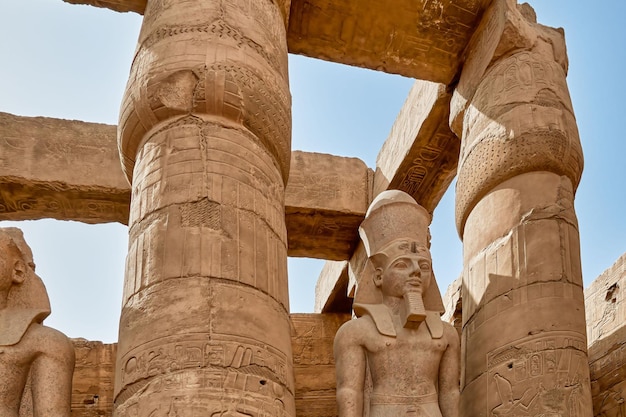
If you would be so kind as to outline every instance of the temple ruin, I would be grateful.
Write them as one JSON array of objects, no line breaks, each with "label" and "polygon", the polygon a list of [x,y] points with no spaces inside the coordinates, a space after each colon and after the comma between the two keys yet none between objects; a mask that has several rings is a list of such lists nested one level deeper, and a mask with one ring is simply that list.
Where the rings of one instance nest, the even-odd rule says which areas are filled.
[{"label": "temple ruin", "polygon": [[[74,339],[76,358],[71,416],[234,415],[304,417],[337,416],[332,340],[340,325],[351,318],[352,300],[368,258],[357,231],[372,200],[384,190],[403,190],[431,214],[456,175],[456,225],[464,245],[464,273],[446,296],[447,317],[461,337],[461,416],[533,415],[592,416],[624,416],[626,361],[624,357],[623,257],[583,294],[578,227],[573,201],[582,172],[583,156],[566,80],[568,62],[563,31],[538,24],[532,7],[509,0],[420,1],[396,0],[392,5],[359,1],[295,0],[258,1],[240,0],[64,0],[145,16],[117,126],[0,113],[0,138],[20,138],[19,147],[10,140],[0,141],[5,162],[0,168],[0,220],[60,219],[92,223],[117,222],[129,225],[129,246],[118,344],[110,345]],[[288,52],[405,76],[417,79],[373,168],[356,159],[291,150],[291,107],[287,73]],[[318,280],[315,314],[289,314],[287,295],[287,255],[329,260]],[[80,163],[69,166],[59,156],[71,151]]]}]

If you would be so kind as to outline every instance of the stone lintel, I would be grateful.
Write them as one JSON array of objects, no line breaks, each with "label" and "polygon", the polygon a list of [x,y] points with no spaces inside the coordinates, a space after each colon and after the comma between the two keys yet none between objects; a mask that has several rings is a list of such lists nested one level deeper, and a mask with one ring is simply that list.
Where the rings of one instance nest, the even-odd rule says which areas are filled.
[{"label": "stone lintel", "polygon": [[[116,126],[40,117],[22,117],[0,112],[0,220],[31,220],[45,218],[79,221],[92,224],[110,222],[128,223],[130,188],[121,170],[116,139]],[[357,228],[365,213],[371,191],[371,171],[358,159],[303,152],[293,152],[291,176],[286,193],[286,218],[290,255],[327,259],[348,259],[357,239]]]},{"label": "stone lintel", "polygon": [[454,80],[461,64],[463,52],[485,8],[491,0],[467,0],[434,2],[429,0],[395,0],[390,2],[355,0],[292,0],[288,31],[289,52],[335,62],[449,84]]},{"label": "stone lintel", "polygon": [[[287,41],[290,53],[300,54],[329,61],[397,74],[413,78],[429,80],[450,85],[456,78],[463,60],[463,53],[490,0],[447,0],[436,2],[429,0],[394,0],[390,2],[355,0],[278,0],[288,31]],[[147,0],[63,0],[69,3],[108,8],[120,12],[144,13]]]},{"label": "stone lintel", "polygon": [[[445,85],[431,82],[418,80],[412,88],[389,134],[378,155],[374,174],[372,198],[387,189],[397,189],[409,193],[420,204],[432,213],[455,176],[459,152],[460,142],[449,127],[449,104],[452,97]],[[363,245],[358,243],[347,266],[340,270],[331,266],[323,270],[318,281],[320,287],[326,290],[316,293],[316,311],[333,311],[350,312],[350,307],[343,301],[347,294],[351,297],[354,293],[358,277],[363,269],[367,258]],[[335,306],[335,300],[342,303]]]},{"label": "stone lintel", "polygon": [[89,223],[117,222],[126,223],[129,211],[130,192],[128,184],[122,174],[116,143],[116,126],[40,117],[22,117],[0,112],[0,220],[28,220],[44,218],[52,218],[62,220],[73,220]]},{"label": "stone lintel", "polygon": [[376,162],[376,170],[374,176],[373,197],[388,189],[398,189],[410,194],[418,203],[432,213],[455,176],[461,142],[450,129],[448,123],[451,95],[447,90],[445,85],[426,81],[417,80],[412,87],[387,139],[379,152]]},{"label": "stone lintel", "polygon": [[286,190],[285,207],[288,235],[289,256],[298,256],[334,260],[344,260],[349,258],[358,240],[357,230],[366,212],[371,188],[371,171],[361,160],[324,154],[295,151],[292,154],[290,175]]}]

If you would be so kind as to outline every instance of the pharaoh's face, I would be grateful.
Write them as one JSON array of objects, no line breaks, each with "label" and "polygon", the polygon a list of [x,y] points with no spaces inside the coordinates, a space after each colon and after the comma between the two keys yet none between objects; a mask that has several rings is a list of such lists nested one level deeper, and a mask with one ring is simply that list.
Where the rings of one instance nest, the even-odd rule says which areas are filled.
[{"label": "pharaoh's face", "polygon": [[428,250],[414,252],[408,251],[389,258],[385,267],[378,268],[375,280],[376,285],[380,287],[383,295],[395,297],[402,297],[406,292],[418,291],[425,292],[432,278],[432,262]]}]

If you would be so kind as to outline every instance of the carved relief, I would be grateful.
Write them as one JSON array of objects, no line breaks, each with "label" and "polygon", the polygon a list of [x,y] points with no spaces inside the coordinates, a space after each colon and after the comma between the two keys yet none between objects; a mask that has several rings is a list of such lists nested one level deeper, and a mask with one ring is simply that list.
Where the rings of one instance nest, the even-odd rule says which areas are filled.
[{"label": "carved relief", "polygon": [[587,402],[590,395],[589,388],[589,375],[587,370],[586,343],[578,334],[566,332],[555,332],[551,335],[543,337],[530,337],[491,352],[487,356],[489,380],[488,385],[488,416],[541,416],[584,417],[588,406]]}]

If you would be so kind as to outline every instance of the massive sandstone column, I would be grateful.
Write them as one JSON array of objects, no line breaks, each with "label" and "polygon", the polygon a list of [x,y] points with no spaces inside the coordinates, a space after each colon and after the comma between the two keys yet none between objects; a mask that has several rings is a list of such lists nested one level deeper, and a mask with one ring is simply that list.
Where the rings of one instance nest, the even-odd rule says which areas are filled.
[{"label": "massive sandstone column", "polygon": [[585,322],[577,220],[573,204],[583,165],[581,146],[566,82],[567,61],[563,32],[536,24],[534,12],[528,5],[518,6],[514,0],[494,0],[470,46],[467,62],[452,103],[451,125],[462,138],[456,198],[457,226],[464,243],[463,302],[463,361],[461,415],[471,417],[510,415],[579,417],[592,416],[589,374],[586,349]]},{"label": "massive sandstone column", "polygon": [[115,413],[116,417],[181,416],[294,416],[292,360],[288,306],[284,188],[289,170],[291,123],[285,24],[280,5],[270,1],[234,0],[151,0],[148,4],[121,111],[118,142],[126,173],[132,183],[129,248],[120,328],[115,389]]}]

